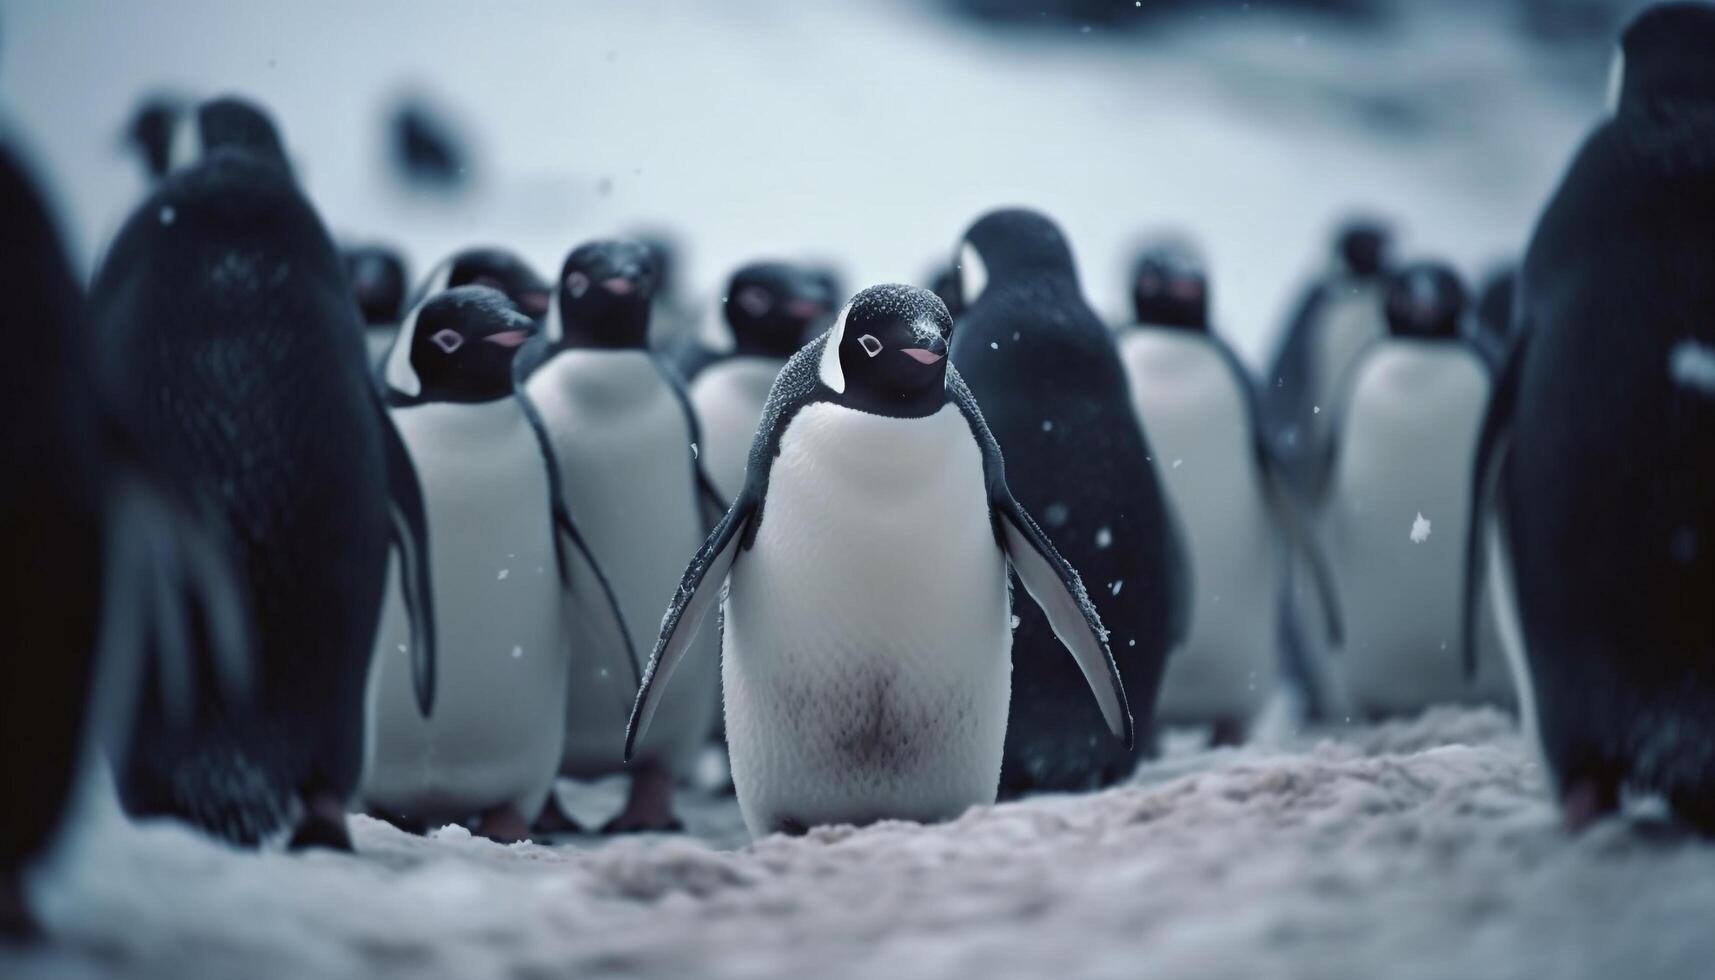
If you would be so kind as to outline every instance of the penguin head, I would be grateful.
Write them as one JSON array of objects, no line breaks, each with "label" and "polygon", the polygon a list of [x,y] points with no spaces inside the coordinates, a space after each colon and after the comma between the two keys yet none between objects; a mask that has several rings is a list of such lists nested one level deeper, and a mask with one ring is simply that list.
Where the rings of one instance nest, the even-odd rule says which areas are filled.
[{"label": "penguin head", "polygon": [[1385,274],[1389,265],[1389,254],[1391,247],[1391,233],[1385,224],[1371,219],[1356,219],[1346,223],[1336,233],[1334,247],[1336,265],[1342,273],[1357,279],[1370,280],[1379,278]]},{"label": "penguin head", "polygon": [[520,347],[537,333],[536,322],[519,311],[502,292],[486,286],[465,284],[434,295],[417,308],[406,327],[410,367],[420,386],[415,393],[424,400],[450,402],[484,402],[506,397],[513,392],[512,362]]},{"label": "penguin head", "polygon": [[397,323],[402,318],[407,288],[407,275],[403,259],[395,250],[381,246],[359,246],[344,249],[342,257],[353,294],[365,323],[369,325],[388,325]]},{"label": "penguin head", "polygon": [[557,287],[554,314],[548,329],[548,339],[551,344],[590,348],[639,349],[647,346],[650,309],[658,280],[653,255],[648,247],[632,241],[604,240],[583,244],[574,249],[564,262]]},{"label": "penguin head", "polygon": [[1142,324],[1182,328],[1204,332],[1208,330],[1208,288],[1206,271],[1197,257],[1190,249],[1176,244],[1166,244],[1147,249],[1137,258],[1132,277],[1133,303],[1137,321]]},{"label": "penguin head", "polygon": [[940,298],[954,317],[960,316],[963,310],[960,293],[959,272],[958,268],[952,264],[933,266],[926,277],[927,287]]},{"label": "penguin head", "polygon": [[185,106],[182,100],[168,95],[157,94],[146,97],[133,112],[124,135],[124,141],[141,159],[147,177],[153,180],[163,179],[171,169],[173,144],[176,129],[184,124]]},{"label": "penguin head", "polygon": [[789,357],[801,347],[808,330],[832,312],[834,299],[828,285],[811,270],[783,263],[759,262],[740,267],[728,284],[724,313],[735,340],[736,354],[780,358]]},{"label": "penguin head", "polygon": [[413,306],[445,290],[467,285],[481,285],[503,292],[518,310],[540,322],[547,314],[550,306],[550,289],[547,283],[516,254],[498,247],[474,247],[462,250],[439,264],[432,272],[413,300]]},{"label": "penguin head", "polygon": [[226,96],[200,103],[193,111],[186,111],[175,101],[164,97],[145,104],[135,118],[130,138],[140,145],[151,173],[157,177],[198,163],[217,152],[236,153],[275,168],[290,177],[291,168],[275,124],[264,108],[240,97]]},{"label": "penguin head", "polygon": [[1041,213],[1026,209],[1012,208],[992,211],[979,218],[964,234],[955,263],[959,277],[961,305],[966,308],[975,305],[990,284],[1045,279],[1063,279],[1076,284],[1076,274],[1072,253],[1065,237],[1053,221]]},{"label": "penguin head", "polygon": [[1715,101],[1715,5],[1704,2],[1658,3],[1639,14],[1623,32],[1615,60],[1610,92],[1611,108],[1617,113],[1635,112],[1665,102],[1693,101],[1706,102]]},{"label": "penguin head", "polygon": [[1458,339],[1467,301],[1467,292],[1457,273],[1445,264],[1433,262],[1420,262],[1405,266],[1388,279],[1385,307],[1390,333],[1394,338],[1432,339]]},{"label": "penguin head", "polygon": [[910,418],[931,415],[945,405],[946,357],[954,323],[943,302],[930,291],[909,286],[890,284],[869,287],[850,299],[828,332],[818,371],[821,383],[839,396],[840,404],[874,414]]}]

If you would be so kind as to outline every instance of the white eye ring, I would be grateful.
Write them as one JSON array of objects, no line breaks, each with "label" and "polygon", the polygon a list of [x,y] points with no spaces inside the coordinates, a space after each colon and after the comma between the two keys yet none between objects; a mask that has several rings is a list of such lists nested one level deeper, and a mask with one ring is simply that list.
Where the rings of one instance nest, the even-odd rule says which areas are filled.
[{"label": "white eye ring", "polygon": [[566,276],[565,283],[573,298],[581,298],[588,290],[590,283],[589,278],[581,272],[573,271]]},{"label": "white eye ring", "polygon": [[462,335],[451,329],[444,329],[429,337],[430,341],[447,354],[451,354],[461,347],[465,341]]},{"label": "white eye ring", "polygon": [[873,358],[878,355],[883,350],[883,346],[879,340],[872,335],[866,334],[859,338],[858,342],[868,356]]}]

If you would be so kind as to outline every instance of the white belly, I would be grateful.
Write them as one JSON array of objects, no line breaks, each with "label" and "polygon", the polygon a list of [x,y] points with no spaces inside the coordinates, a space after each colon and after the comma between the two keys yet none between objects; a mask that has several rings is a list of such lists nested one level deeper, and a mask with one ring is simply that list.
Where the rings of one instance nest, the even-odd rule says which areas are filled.
[{"label": "white belly", "polygon": [[887,419],[823,403],[804,408],[789,425],[775,460],[755,546],[735,564],[725,608],[724,680],[728,739],[739,802],[750,830],[759,837],[789,822],[807,825],[887,819],[935,820],[953,817],[972,805],[992,802],[997,788],[1009,696],[1011,641],[1005,560],[992,535],[979,451],[962,415],[952,405],[926,420]]},{"label": "white belly", "polygon": [[[689,426],[680,402],[647,354],[634,351],[571,351],[558,354],[531,377],[527,391],[543,416],[560,463],[564,491],[570,511],[613,586],[640,661],[650,656],[661,620],[687,564],[706,538],[694,485]],[[567,706],[563,772],[579,777],[621,771],[625,731],[635,691],[636,669],[623,650],[601,641],[586,613],[569,617],[575,662]],[[638,747],[638,759],[662,759],[683,775],[712,733],[719,702],[717,641],[712,632],[698,640],[705,648],[691,651],[667,695],[647,739]],[[580,611],[601,600],[598,584],[579,570],[571,585]]]},{"label": "white belly", "polygon": [[[1357,709],[1384,713],[1411,712],[1441,701],[1508,700],[1511,688],[1505,665],[1492,640],[1480,644],[1479,672],[1473,683],[1465,681],[1460,646],[1471,465],[1490,382],[1473,353],[1450,345],[1391,340],[1358,364],[1344,415],[1335,474],[1318,523],[1339,588],[1348,631],[1344,649],[1328,658]],[[1427,523],[1412,540],[1419,513]],[[1492,630],[1492,618],[1485,614],[1483,624]]]},{"label": "white belly", "polygon": [[779,359],[755,357],[733,357],[708,366],[692,383],[689,394],[701,428],[700,449],[704,469],[718,491],[729,502],[742,489],[748,456],[773,381],[785,362]]},{"label": "white belly", "polygon": [[406,647],[410,634],[393,564],[371,672],[365,799],[374,807],[431,820],[458,820],[502,804],[514,804],[527,819],[536,815],[550,787],[560,755],[564,696],[569,658],[562,630],[562,596],[552,545],[547,476],[536,440],[517,403],[507,400],[481,406],[432,404],[392,412],[418,471],[427,512],[439,652],[437,694],[432,719],[418,716]]},{"label": "white belly", "polygon": [[1314,336],[1310,376],[1311,404],[1321,409],[1310,416],[1307,449],[1319,455],[1331,436],[1333,406],[1338,402],[1352,365],[1369,344],[1386,337],[1387,329],[1383,311],[1383,298],[1378,286],[1340,282],[1331,287],[1334,291],[1319,314],[1320,324]]},{"label": "white belly", "polygon": [[1185,528],[1194,578],[1192,622],[1186,642],[1169,658],[1155,713],[1169,725],[1252,719],[1277,685],[1278,663],[1275,654],[1276,607],[1282,576],[1278,535],[1258,482],[1248,408],[1238,383],[1218,352],[1204,339],[1180,331],[1138,328],[1123,336],[1119,350],[1129,376],[1133,405],[1148,438],[1170,499]]}]

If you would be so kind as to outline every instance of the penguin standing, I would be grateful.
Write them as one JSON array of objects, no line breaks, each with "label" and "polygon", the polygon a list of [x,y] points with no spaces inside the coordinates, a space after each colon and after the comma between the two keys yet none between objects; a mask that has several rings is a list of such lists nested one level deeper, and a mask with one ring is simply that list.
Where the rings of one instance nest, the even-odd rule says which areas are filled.
[{"label": "penguin standing", "polygon": [[483,286],[460,286],[430,298],[409,318],[385,371],[389,409],[421,477],[431,538],[442,693],[433,719],[421,718],[412,699],[408,619],[394,589],[383,615],[369,688],[370,716],[363,797],[372,813],[411,829],[478,816],[477,833],[505,842],[524,839],[549,795],[561,759],[570,653],[563,623],[567,561],[587,561],[579,536],[559,497],[559,472],[513,383],[512,358],[537,327],[499,291]]},{"label": "penguin standing", "polygon": [[1345,651],[1328,660],[1354,713],[1372,717],[1414,712],[1434,704],[1453,701],[1506,701],[1510,686],[1502,659],[1491,660],[1473,684],[1462,675],[1458,655],[1471,467],[1483,410],[1491,385],[1486,362],[1459,333],[1467,296],[1456,274],[1441,264],[1425,263],[1406,266],[1390,278],[1385,302],[1391,337],[1375,343],[1357,359],[1335,404],[1327,483],[1318,499],[1317,523],[1349,618]]},{"label": "penguin standing", "polygon": [[794,355],[777,379],[752,450],[744,489],[687,568],[665,618],[628,731],[627,752],[648,740],[668,698],[715,651],[695,649],[700,625],[725,591],[721,664],[734,781],[746,825],[755,837],[831,823],[946,819],[995,798],[1007,725],[1010,633],[1008,562],[1076,660],[1109,731],[1129,744],[1133,730],[1126,696],[1100,621],[1081,582],[1010,492],[1000,452],[969,390],[944,358],[953,321],[934,294],[907,286],[875,286],[858,293],[826,334]]},{"label": "penguin standing", "polygon": [[1336,236],[1330,270],[1308,290],[1287,327],[1269,373],[1263,404],[1278,458],[1300,491],[1307,489],[1324,476],[1315,467],[1324,456],[1330,432],[1327,413],[1334,395],[1353,361],[1371,341],[1386,336],[1383,300],[1391,240],[1387,227],[1369,220],[1355,220],[1342,227]]},{"label": "penguin standing", "polygon": [[[81,298],[59,237],[36,186],[4,144],[0,144],[0,208],[5,212],[0,287],[10,310],[3,327],[8,349],[28,369],[15,372],[0,396],[0,526],[4,532],[5,588],[0,600],[0,769],[10,803],[0,810],[0,941],[29,937],[39,930],[25,895],[23,876],[51,848],[71,798],[86,749],[105,742],[113,759],[124,759],[123,731],[145,666],[169,694],[177,724],[196,699],[197,672],[204,666],[219,670],[226,691],[240,694],[246,653],[242,612],[213,539],[196,522],[197,514],[141,460],[123,430],[125,412],[98,382]],[[193,630],[202,630],[212,663],[194,661]]]},{"label": "penguin standing", "polygon": [[[600,241],[578,246],[565,260],[549,320],[546,361],[529,378],[524,392],[543,421],[559,464],[566,503],[582,519],[591,551],[608,573],[630,635],[648,637],[659,629],[661,597],[671,594],[685,554],[696,551],[720,505],[696,463],[697,427],[683,391],[646,345],[655,269],[648,249],[630,242]],[[623,770],[624,693],[635,689],[642,668],[629,648],[588,632],[593,612],[576,618],[572,625],[578,660],[567,703],[562,775],[586,779]],[[715,657],[707,656],[677,690],[651,740],[639,748],[625,809],[603,828],[608,832],[678,829],[671,805],[674,778],[688,776],[714,727],[718,699]],[[599,589],[574,577],[574,590],[596,601]],[[569,827],[565,814],[548,812],[546,829]]]},{"label": "penguin standing", "polygon": [[379,365],[386,355],[405,312],[408,277],[403,257],[395,250],[384,246],[372,245],[345,248],[341,254],[364,327],[364,333],[369,363]]},{"label": "penguin standing", "polygon": [[[1652,6],[1632,22],[1622,36],[1616,110],[1581,147],[1533,232],[1519,283],[1515,345],[1485,420],[1475,492],[1482,519],[1470,542],[1472,588],[1485,581],[1495,598],[1509,655],[1516,658],[1524,717],[1539,742],[1570,829],[1618,808],[1622,789],[1662,795],[1677,816],[1705,833],[1715,833],[1715,591],[1715,231],[1715,7],[1702,2]],[[1474,596],[1466,604],[1467,629],[1476,628]]]},{"label": "penguin standing", "polygon": [[805,269],[782,263],[760,262],[741,267],[728,282],[724,312],[734,340],[733,352],[704,368],[690,384],[688,393],[701,429],[699,456],[711,481],[723,501],[731,501],[743,486],[747,455],[775,378],[786,362],[802,345],[805,331],[833,310],[833,299],[828,286]]},{"label": "penguin standing", "polygon": [[253,844],[288,829],[294,845],[350,846],[344,809],[357,787],[362,758],[364,686],[380,603],[390,535],[400,550],[414,627],[410,646],[419,708],[426,714],[433,700],[433,625],[421,497],[413,468],[369,378],[354,305],[336,252],[324,228],[285,168],[271,124],[258,108],[227,98],[199,110],[203,158],[170,174],[126,222],[106,257],[92,289],[94,327],[105,376],[129,406],[139,442],[207,497],[225,532],[255,641],[254,704],[204,699],[187,732],[169,726],[160,690],[147,692],[133,733],[131,758],[120,779],[121,799],[132,814],[178,816],[236,843]]},{"label": "penguin standing", "polygon": [[1469,337],[1472,343],[1498,373],[1504,362],[1506,352],[1511,342],[1514,319],[1514,305],[1517,288],[1518,272],[1516,265],[1507,264],[1492,271],[1479,291],[1474,318],[1470,318]]},{"label": "penguin standing", "polygon": [[[1194,582],[1189,637],[1168,663],[1155,715],[1161,723],[1210,725],[1215,745],[1238,743],[1279,685],[1279,664],[1275,650],[1275,604],[1282,584],[1288,543],[1307,555],[1324,597],[1333,596],[1326,566],[1301,517],[1297,502],[1269,452],[1252,378],[1208,321],[1208,278],[1196,256],[1183,249],[1162,246],[1142,254],[1132,277],[1136,326],[1122,330],[1117,339],[1138,421],[1158,458],[1171,461],[1161,475],[1174,510],[1184,521]],[[1338,637],[1339,617],[1331,604],[1325,608],[1331,635]]]},{"label": "penguin standing", "polygon": [[1189,575],[1180,531],[1150,460],[1151,451],[1132,411],[1125,374],[1108,332],[1082,298],[1070,250],[1060,230],[1045,216],[1026,210],[998,210],[979,219],[965,235],[958,260],[966,308],[953,337],[951,357],[981,405],[1011,465],[1007,475],[1023,506],[1042,516],[1044,527],[1099,596],[1117,661],[1144,736],[1136,747],[1100,738],[1101,720],[1082,692],[1083,680],[1058,655],[1051,621],[1033,609],[1022,609],[1014,641],[1014,693],[1002,779],[1002,795],[1105,785],[1130,774],[1141,752],[1151,749],[1156,692],[1169,652],[1183,639],[1190,611]]}]

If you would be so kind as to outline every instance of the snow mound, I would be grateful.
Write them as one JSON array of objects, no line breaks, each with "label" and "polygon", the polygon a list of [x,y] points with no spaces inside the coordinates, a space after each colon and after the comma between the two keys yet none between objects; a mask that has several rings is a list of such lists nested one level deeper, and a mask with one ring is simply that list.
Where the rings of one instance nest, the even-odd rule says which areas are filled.
[{"label": "snow mound", "polygon": [[[731,850],[693,836],[622,839],[586,846],[497,845],[451,827],[419,839],[364,817],[353,818],[358,855],[241,854],[169,825],[129,826],[112,814],[99,815],[42,896],[60,945],[51,951],[0,952],[0,973],[9,977],[108,976],[713,976],[1442,977],[1699,976],[1715,952],[1706,912],[1715,905],[1715,848],[1644,814],[1600,825],[1576,840],[1561,832],[1540,770],[1506,716],[1489,710],[1437,709],[1411,721],[1310,733],[1274,746],[1185,752],[1144,767],[1131,784],[1100,793],[974,808],[950,824],[819,828],[803,838],[772,837]],[[686,800],[693,830],[730,827],[731,799]]]}]

